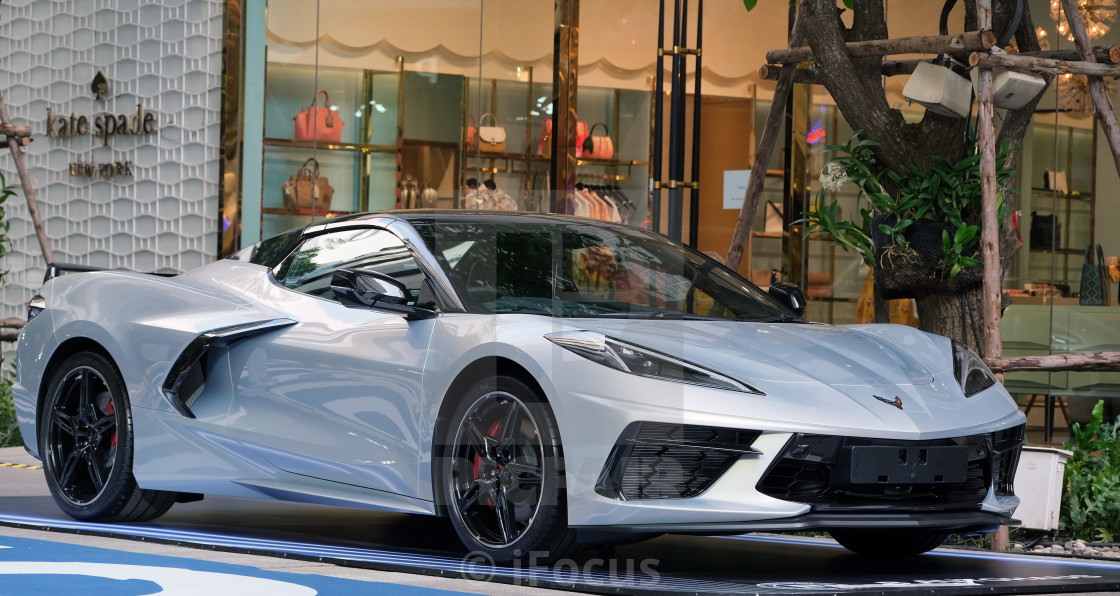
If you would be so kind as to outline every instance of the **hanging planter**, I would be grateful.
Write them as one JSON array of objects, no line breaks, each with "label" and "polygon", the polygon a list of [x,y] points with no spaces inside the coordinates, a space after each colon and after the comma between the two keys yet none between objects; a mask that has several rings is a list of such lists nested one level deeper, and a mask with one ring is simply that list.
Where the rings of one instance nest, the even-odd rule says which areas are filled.
[{"label": "hanging planter", "polygon": [[[875,269],[876,287],[885,298],[919,298],[927,295],[954,293],[982,282],[983,274],[978,252],[981,188],[979,180],[979,154],[973,153],[957,161],[935,155],[932,167],[921,169],[913,165],[906,174],[877,168],[873,150],[875,141],[858,140],[858,130],[846,145],[831,146],[826,149],[838,153],[826,165],[820,177],[821,187],[814,210],[802,212],[806,234],[817,232],[833,236],[835,243],[859,252],[867,264]],[[859,210],[863,220],[859,222],[839,220],[836,200],[829,195],[849,183],[855,184],[870,203],[869,208]],[[1015,174],[1001,165],[996,172],[997,183],[1005,181]],[[1010,153],[1006,141],[1000,148],[998,162],[1004,165]],[[1000,222],[1008,209],[999,195]]]},{"label": "hanging planter", "polygon": [[923,256],[912,249],[901,249],[896,246],[878,252],[875,273],[876,290],[884,299],[917,298],[933,295],[954,294],[983,282],[983,265],[962,268],[956,276],[950,278],[944,271],[941,258]]}]

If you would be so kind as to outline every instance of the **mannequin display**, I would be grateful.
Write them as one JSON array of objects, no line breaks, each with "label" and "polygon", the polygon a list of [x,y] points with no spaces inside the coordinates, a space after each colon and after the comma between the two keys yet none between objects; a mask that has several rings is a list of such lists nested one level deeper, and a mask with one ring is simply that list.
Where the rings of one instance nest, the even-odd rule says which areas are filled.
[{"label": "mannequin display", "polygon": [[484,198],[481,195],[477,179],[470,178],[465,181],[466,186],[463,201],[463,208],[475,210],[483,209]]},{"label": "mannequin display", "polygon": [[517,210],[517,205],[515,200],[495,183],[494,180],[490,179],[483,182],[483,187],[480,191],[485,197],[486,209],[499,210]]},{"label": "mannequin display", "polygon": [[419,201],[419,208],[430,209],[435,209],[438,205],[438,192],[429,185],[426,182],[423,189],[420,194]]},{"label": "mannequin display", "polygon": [[401,191],[399,208],[406,209],[416,209],[419,205],[419,190],[415,178],[410,174],[405,176],[401,186]]}]

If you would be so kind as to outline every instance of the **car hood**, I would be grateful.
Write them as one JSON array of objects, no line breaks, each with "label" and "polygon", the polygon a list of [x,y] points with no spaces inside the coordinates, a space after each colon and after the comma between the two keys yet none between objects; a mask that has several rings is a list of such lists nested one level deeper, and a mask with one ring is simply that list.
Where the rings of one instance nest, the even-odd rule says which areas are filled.
[{"label": "car hood", "polygon": [[[592,331],[693,363],[739,380],[766,391],[764,385],[821,383],[836,388],[897,388],[933,383],[934,375],[908,351],[878,335],[855,328],[813,324],[775,323],[750,323],[730,321],[598,320],[583,319],[569,322],[575,327]],[[928,339],[920,344],[928,350]]]}]

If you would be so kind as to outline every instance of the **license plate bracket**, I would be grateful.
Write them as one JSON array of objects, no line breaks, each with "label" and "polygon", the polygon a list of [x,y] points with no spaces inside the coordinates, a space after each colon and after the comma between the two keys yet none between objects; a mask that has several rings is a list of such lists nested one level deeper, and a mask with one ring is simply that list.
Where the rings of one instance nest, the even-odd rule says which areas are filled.
[{"label": "license plate bracket", "polygon": [[885,485],[912,485],[916,484],[935,485],[961,483],[966,480],[968,468],[968,447],[962,446],[845,446],[842,450],[839,466],[834,470],[838,473],[833,478],[835,484],[850,486]]}]

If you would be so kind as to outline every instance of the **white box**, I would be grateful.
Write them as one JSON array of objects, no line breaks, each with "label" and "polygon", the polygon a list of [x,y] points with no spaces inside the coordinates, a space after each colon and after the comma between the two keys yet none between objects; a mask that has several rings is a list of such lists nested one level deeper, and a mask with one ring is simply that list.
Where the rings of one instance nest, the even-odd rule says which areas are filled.
[{"label": "white box", "polygon": [[903,90],[903,96],[910,100],[923,106],[927,109],[946,116],[955,117],[967,117],[971,110],[972,86],[968,80],[945,67],[926,62],[919,62]]},{"label": "white box", "polygon": [[[996,107],[1007,109],[1017,109],[1022,108],[1046,88],[1046,81],[1040,76],[1032,74],[1012,71],[1001,68],[993,68],[993,102]],[[970,73],[972,84],[977,95],[979,98],[978,83],[979,68],[973,68]]]},{"label": "white box", "polygon": [[1022,521],[1022,527],[1041,530],[1057,530],[1059,526],[1059,519],[1065,463],[1072,452],[1060,449],[1027,446],[1022,449],[1014,482],[1015,493],[1020,499],[1020,504],[1014,513],[1014,517]]}]

